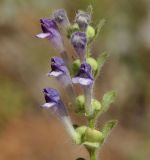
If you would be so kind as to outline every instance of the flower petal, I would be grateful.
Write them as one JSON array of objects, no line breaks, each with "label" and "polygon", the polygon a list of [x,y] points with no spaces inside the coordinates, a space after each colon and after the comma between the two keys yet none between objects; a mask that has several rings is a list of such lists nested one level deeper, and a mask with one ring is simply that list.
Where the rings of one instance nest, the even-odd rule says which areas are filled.
[{"label": "flower petal", "polygon": [[79,84],[87,86],[88,85],[90,85],[94,82],[90,79],[88,78],[84,78],[76,77],[74,78],[72,78],[72,82],[75,83],[79,83]]},{"label": "flower petal", "polygon": [[56,103],[52,102],[50,103],[45,103],[40,107],[46,108],[50,108],[56,105]]},{"label": "flower petal", "polygon": [[36,35],[36,37],[44,39],[45,38],[49,37],[50,35],[50,33],[40,33]]},{"label": "flower petal", "polygon": [[51,71],[53,72],[49,72],[47,75],[49,76],[58,77],[64,73],[60,71]]}]

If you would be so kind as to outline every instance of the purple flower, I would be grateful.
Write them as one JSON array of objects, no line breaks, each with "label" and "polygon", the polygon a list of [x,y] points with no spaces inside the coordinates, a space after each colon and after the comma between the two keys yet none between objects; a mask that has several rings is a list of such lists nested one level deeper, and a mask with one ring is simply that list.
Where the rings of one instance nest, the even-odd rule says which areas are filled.
[{"label": "purple flower", "polygon": [[53,14],[53,16],[56,22],[66,28],[70,25],[70,23],[68,19],[66,11],[63,9],[60,9],[56,10]]},{"label": "purple flower", "polygon": [[48,74],[48,76],[50,76],[54,77],[58,80],[61,85],[62,86],[64,87],[68,94],[72,103],[75,104],[75,96],[76,98],[73,88],[71,78],[68,70],[62,58],[58,57],[52,57],[51,60],[51,70]]},{"label": "purple flower", "polygon": [[91,21],[91,15],[87,12],[82,11],[78,11],[78,12],[75,18],[75,21],[79,26],[81,30],[85,31],[87,27]]},{"label": "purple flower", "polygon": [[73,78],[72,79],[73,83],[78,83],[84,86],[88,86],[93,84],[93,79],[94,81],[92,73],[92,69],[90,65],[86,63],[82,63],[84,64],[81,64],[78,74]]},{"label": "purple flower", "polygon": [[41,26],[43,33],[42,33],[35,35],[39,38],[48,38],[50,40],[52,44],[55,48],[56,49],[60,52],[63,52],[64,51],[64,47],[62,38],[58,29],[58,27],[56,23],[53,19],[45,18],[41,19],[40,18]]},{"label": "purple flower", "polygon": [[84,64],[81,64],[78,74],[73,78],[72,79],[73,83],[78,83],[83,87],[85,99],[85,106],[86,114],[88,115],[92,115],[93,113],[93,109],[91,105],[93,91],[93,87],[94,81],[92,74],[92,69],[90,65],[86,63],[82,63]]},{"label": "purple flower", "polygon": [[51,70],[52,68],[51,72],[48,73],[48,76],[51,76],[58,77],[64,74],[67,75],[68,73],[68,69],[66,67],[64,62],[62,58],[58,57],[52,57],[51,60]]},{"label": "purple flower", "polygon": [[51,60],[51,70],[48,74],[48,76],[51,76],[57,78],[58,81],[61,82],[64,87],[65,87],[71,84],[72,83],[71,80],[69,72],[66,66],[65,65],[65,64],[62,58],[58,57],[52,57]]},{"label": "purple flower", "polygon": [[43,91],[46,103],[43,104],[42,107],[47,108],[49,108],[59,116],[62,117],[62,116],[66,116],[68,115],[64,105],[57,90],[52,88],[44,88]]},{"label": "purple flower", "polygon": [[74,141],[77,143],[80,143],[80,136],[78,135],[73,127],[72,123],[63,103],[57,90],[52,88],[46,88],[44,89],[43,90],[43,91],[46,103],[41,106],[44,108],[50,108],[52,112],[54,112],[58,117],[61,121],[69,134],[73,140]]},{"label": "purple flower", "polygon": [[87,41],[86,34],[83,32],[74,32],[71,36],[71,42],[80,59],[82,61],[80,62],[85,62],[85,58],[86,50]]}]

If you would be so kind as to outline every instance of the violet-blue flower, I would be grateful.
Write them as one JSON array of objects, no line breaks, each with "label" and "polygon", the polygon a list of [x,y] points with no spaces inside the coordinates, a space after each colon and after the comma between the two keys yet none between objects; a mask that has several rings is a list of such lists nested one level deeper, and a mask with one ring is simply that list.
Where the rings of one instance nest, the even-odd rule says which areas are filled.
[{"label": "violet-blue flower", "polygon": [[85,106],[86,114],[89,115],[93,114],[93,110],[91,104],[93,91],[93,87],[94,81],[92,73],[92,69],[90,65],[86,63],[82,63],[84,64],[81,64],[78,74],[73,78],[72,79],[73,83],[78,83],[83,87],[85,99]]},{"label": "violet-blue flower", "polygon": [[91,21],[91,15],[87,12],[81,11],[79,10],[77,14],[76,13],[75,21],[79,26],[79,28],[84,31],[85,31],[87,27]]},{"label": "violet-blue flower", "polygon": [[53,12],[53,16],[56,22],[66,28],[70,26],[70,24],[66,11],[63,9],[59,9]]},{"label": "violet-blue flower", "polygon": [[80,139],[79,135],[78,135],[73,127],[72,123],[69,116],[68,115],[67,111],[62,100],[61,99],[59,94],[57,90],[52,88],[44,88],[43,91],[46,103],[41,106],[44,108],[50,108],[52,112],[54,112],[56,114],[63,124],[71,137],[76,143],[80,143]]},{"label": "violet-blue flower", "polygon": [[78,83],[84,86],[92,85],[94,80],[93,77],[92,73],[92,69],[90,65],[86,63],[82,63],[84,64],[81,64],[78,74],[73,78],[72,79],[73,83]]},{"label": "violet-blue flower", "polygon": [[64,62],[62,58],[58,57],[52,57],[51,60],[51,70],[48,74],[48,76],[54,77],[58,80],[61,85],[62,86],[63,86],[68,93],[69,96],[72,103],[75,104],[75,98],[76,96],[73,89],[72,82],[69,71],[68,71],[67,67],[66,67]]},{"label": "violet-blue flower", "polygon": [[51,70],[48,74],[48,76],[52,76],[54,77],[65,87],[71,84],[72,84],[69,72],[66,66],[65,65],[65,64],[62,58],[58,57],[52,57],[51,60]]},{"label": "violet-blue flower", "polygon": [[59,31],[58,27],[56,23],[53,19],[45,18],[41,19],[40,20],[41,26],[43,33],[42,33],[35,35],[39,38],[48,38],[51,42],[55,49],[57,49],[60,53],[64,52],[64,47],[62,38]]},{"label": "violet-blue flower", "polygon": [[49,108],[59,116],[62,117],[62,116],[66,116],[68,115],[63,103],[60,98],[60,96],[57,90],[52,88],[45,88],[44,87],[43,92],[45,99],[46,103],[43,104],[42,107],[47,108]]},{"label": "violet-blue flower", "polygon": [[86,51],[87,41],[86,33],[84,32],[74,32],[71,36],[71,42],[74,48],[77,53],[77,54],[79,57],[82,63],[85,62]]}]

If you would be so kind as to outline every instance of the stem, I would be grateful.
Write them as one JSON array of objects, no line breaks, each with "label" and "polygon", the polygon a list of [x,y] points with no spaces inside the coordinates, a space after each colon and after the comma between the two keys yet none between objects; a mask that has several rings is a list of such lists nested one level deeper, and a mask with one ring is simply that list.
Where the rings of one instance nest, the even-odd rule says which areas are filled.
[{"label": "stem", "polygon": [[87,115],[90,116],[93,114],[93,109],[91,104],[92,100],[93,90],[93,83],[92,85],[86,86],[84,88],[85,102],[85,110]]},{"label": "stem", "polygon": [[96,160],[97,159],[96,156],[96,152],[92,152],[90,155],[90,160]]},{"label": "stem", "polygon": [[96,154],[96,150],[91,149],[93,150],[89,149],[88,150],[90,156],[90,160],[97,160]]},{"label": "stem", "polygon": [[88,127],[93,128],[95,128],[95,119],[93,118],[89,118],[88,121]]}]

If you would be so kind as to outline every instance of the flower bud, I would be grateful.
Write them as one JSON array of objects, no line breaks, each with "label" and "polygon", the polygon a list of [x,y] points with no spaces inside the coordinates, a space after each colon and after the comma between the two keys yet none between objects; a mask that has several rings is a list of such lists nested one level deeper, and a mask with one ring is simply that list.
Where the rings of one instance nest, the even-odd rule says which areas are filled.
[{"label": "flower bud", "polygon": [[94,129],[89,128],[87,129],[86,130],[84,140],[85,141],[91,142],[95,142],[102,143],[104,139],[102,132],[99,131]]},{"label": "flower bud", "polygon": [[87,28],[86,33],[88,41],[88,42],[92,40],[95,36],[95,29],[91,26],[89,25]]},{"label": "flower bud", "polygon": [[[76,99],[76,104],[78,108],[79,111],[83,111],[85,107],[85,99],[84,95],[79,95]],[[95,112],[100,111],[102,107],[100,102],[98,100],[94,99],[92,99],[92,104],[91,104],[94,111]]]},{"label": "flower bud", "polygon": [[80,61],[81,60],[77,59],[73,62],[72,67],[72,74],[73,76],[77,74],[79,70],[80,66]]},{"label": "flower bud", "polygon": [[76,132],[80,134],[81,137],[84,135],[87,128],[87,126],[81,126],[77,128],[76,131]]},{"label": "flower bud", "polygon": [[71,38],[71,42],[74,48],[82,63],[86,61],[85,57],[86,55],[86,50],[87,42],[87,38],[85,32],[74,32],[73,34],[72,32]]},{"label": "flower bud", "polygon": [[87,27],[91,21],[91,15],[87,12],[82,11],[78,11],[77,15],[76,16],[75,21],[79,26],[81,30],[85,31]]},{"label": "flower bud", "polygon": [[96,60],[94,58],[90,57],[87,58],[87,63],[91,65],[92,69],[92,70],[94,73],[95,75],[95,71],[96,72],[98,68],[98,64]]}]

